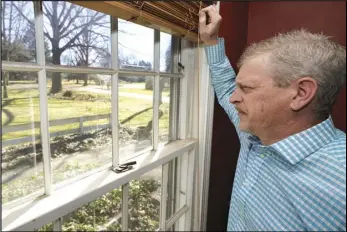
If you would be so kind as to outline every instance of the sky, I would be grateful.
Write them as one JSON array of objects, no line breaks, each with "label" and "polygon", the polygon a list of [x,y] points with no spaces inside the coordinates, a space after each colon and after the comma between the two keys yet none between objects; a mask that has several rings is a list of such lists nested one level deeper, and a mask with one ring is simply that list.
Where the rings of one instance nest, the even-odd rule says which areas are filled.
[{"label": "sky", "polygon": [[[126,47],[120,46],[120,48],[125,56],[134,55],[140,60],[150,61],[153,65],[154,41],[154,30],[131,22],[127,22],[123,20],[119,19],[120,23],[119,24],[119,30],[128,32],[131,34],[119,33],[119,43],[123,44]],[[165,57],[165,52],[168,48],[170,44],[171,35],[161,32],[160,35],[160,57]],[[165,59],[161,59],[161,70],[165,65]]]}]

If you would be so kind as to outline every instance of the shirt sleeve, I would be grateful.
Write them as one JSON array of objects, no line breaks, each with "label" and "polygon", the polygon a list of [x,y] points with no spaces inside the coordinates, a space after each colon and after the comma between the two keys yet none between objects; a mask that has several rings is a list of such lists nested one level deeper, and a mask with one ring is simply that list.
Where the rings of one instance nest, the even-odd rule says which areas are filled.
[{"label": "shirt sleeve", "polygon": [[230,97],[236,87],[235,81],[236,75],[225,53],[225,47],[223,38],[218,38],[218,44],[210,46],[206,46],[205,49],[209,66],[211,74],[212,82],[219,104],[223,107],[226,112],[239,133],[238,129],[239,121],[239,117],[234,105],[229,102]]}]

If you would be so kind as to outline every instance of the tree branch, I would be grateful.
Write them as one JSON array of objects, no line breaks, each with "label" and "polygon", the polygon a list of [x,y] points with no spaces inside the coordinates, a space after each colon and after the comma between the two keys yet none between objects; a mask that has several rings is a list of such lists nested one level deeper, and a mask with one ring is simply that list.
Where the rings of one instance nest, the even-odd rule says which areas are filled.
[{"label": "tree branch", "polygon": [[96,21],[99,20],[103,17],[105,16],[103,15],[102,15],[98,17],[95,16],[98,14],[95,14],[91,19],[80,32],[79,32],[68,42],[60,49],[63,51],[70,47],[75,41],[84,31],[89,26],[94,22],[92,21]]},{"label": "tree branch", "polygon": [[101,51],[107,53],[109,52],[104,48],[101,48],[94,45],[90,45],[78,44],[71,44],[73,45],[69,46],[69,48],[91,48],[97,51]]},{"label": "tree branch", "polygon": [[46,10],[45,13],[46,13],[46,17],[50,19],[50,21],[51,21],[53,17],[53,12],[52,14],[53,9],[48,7],[47,3],[43,2],[42,3],[43,5]]},{"label": "tree branch", "polygon": [[71,4],[71,5],[66,14],[64,15],[66,16],[63,20],[60,25],[62,29],[60,32],[60,34],[62,34],[70,27],[72,23],[74,23],[76,18],[80,17],[80,13],[82,12],[83,8],[78,8],[75,12],[76,14],[71,18],[70,16],[70,20],[67,25],[67,26],[64,27],[64,25],[67,19],[71,14],[72,9],[74,9],[77,7],[75,6]]},{"label": "tree branch", "polygon": [[83,25],[77,26],[68,31],[64,34],[61,34],[60,38],[64,38],[71,34],[72,32],[80,28],[86,26],[82,24]]},{"label": "tree branch", "polygon": [[[100,36],[104,38],[105,40],[105,38],[109,38],[109,36],[93,31],[90,31],[93,35]],[[95,39],[95,38],[94,37],[94,39]]]},{"label": "tree branch", "polygon": [[31,25],[34,26],[34,22],[28,19],[24,14],[16,5],[17,4],[13,4],[13,5],[21,16]]},{"label": "tree branch", "polygon": [[[61,21],[59,19],[61,18],[64,13],[64,12],[66,8],[66,5],[68,4],[63,4],[63,7],[59,15],[58,16],[58,20]],[[59,26],[60,26],[60,25],[59,24]]]}]

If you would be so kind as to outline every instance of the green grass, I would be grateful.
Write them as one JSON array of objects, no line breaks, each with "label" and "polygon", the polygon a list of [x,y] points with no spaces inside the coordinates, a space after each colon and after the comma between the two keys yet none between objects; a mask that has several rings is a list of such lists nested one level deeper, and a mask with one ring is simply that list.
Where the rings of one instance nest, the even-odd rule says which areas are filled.
[{"label": "green grass", "polygon": [[[111,113],[111,105],[110,94],[100,94],[83,91],[73,91],[74,95],[82,96],[81,100],[68,100],[57,98],[53,96],[48,96],[48,111],[49,121],[76,117],[109,114]],[[31,123],[32,121],[39,122],[40,118],[38,89],[27,89],[23,90],[13,89],[8,89],[8,94],[10,98],[6,100],[9,101],[8,105],[3,106],[2,117],[2,125],[6,124],[8,117],[4,110],[11,112],[14,116],[13,121],[7,125],[10,126]],[[152,101],[146,99],[142,99],[120,96],[119,99],[119,120],[121,121],[139,111],[152,107]],[[146,126],[152,119],[153,110],[150,110],[137,116],[124,125],[132,127]],[[159,122],[160,133],[167,133],[168,125],[168,116],[169,106],[166,102],[159,107],[164,113]],[[8,140],[28,136],[33,134],[32,130],[7,133],[2,135],[2,140]],[[69,124],[57,126],[52,126],[48,129],[53,132],[79,128],[79,122],[73,124]],[[142,94],[152,94],[152,91],[139,89],[135,89],[128,88],[124,89],[120,88],[120,91],[131,92]],[[100,119],[98,120],[83,122],[85,126],[109,123],[108,119]],[[88,96],[98,100],[91,101],[84,100],[83,96]],[[39,135],[39,128],[34,129],[36,135]],[[167,92],[163,92],[163,95],[170,94]],[[48,86],[47,91],[50,91]],[[3,100],[3,104],[6,102]]]},{"label": "green grass", "polygon": [[36,84],[36,81],[34,80],[32,81],[11,81],[7,82],[10,84],[8,85],[17,84]]},{"label": "green grass", "polygon": [[[147,95],[153,95],[153,91],[151,90],[142,89],[130,88],[119,88],[119,92],[122,92],[133,93]],[[169,91],[168,89],[164,89],[162,95],[165,96],[169,96]]]}]

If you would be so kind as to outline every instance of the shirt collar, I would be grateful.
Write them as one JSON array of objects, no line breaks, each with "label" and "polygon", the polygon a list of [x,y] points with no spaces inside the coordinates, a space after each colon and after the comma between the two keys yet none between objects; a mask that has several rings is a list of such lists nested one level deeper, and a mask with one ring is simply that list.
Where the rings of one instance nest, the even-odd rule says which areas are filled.
[{"label": "shirt collar", "polygon": [[269,146],[262,146],[259,138],[253,135],[249,137],[250,142],[254,145],[274,151],[281,156],[292,165],[296,164],[308,156],[321,148],[333,140],[335,136],[336,129],[334,125],[331,117],[329,115],[329,118],[322,122],[308,129],[296,134],[290,136],[276,143]]}]

